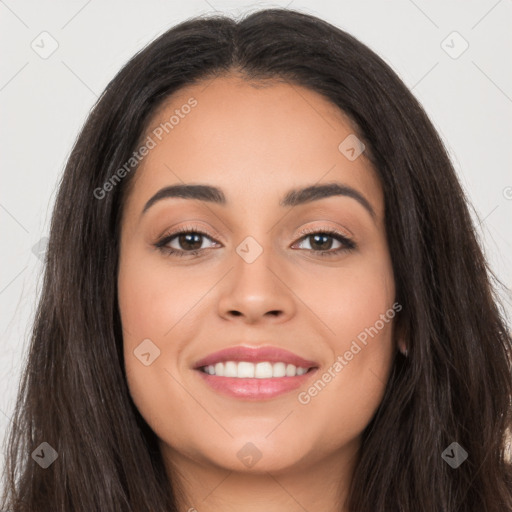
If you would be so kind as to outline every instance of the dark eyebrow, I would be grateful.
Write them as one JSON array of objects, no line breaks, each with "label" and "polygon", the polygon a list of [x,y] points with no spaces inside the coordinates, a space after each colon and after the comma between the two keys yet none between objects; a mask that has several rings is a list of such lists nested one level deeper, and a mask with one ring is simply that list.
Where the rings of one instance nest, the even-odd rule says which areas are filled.
[{"label": "dark eyebrow", "polygon": [[189,199],[194,199],[224,205],[227,203],[224,193],[219,188],[208,185],[200,185],[178,184],[165,187],[161,189],[148,200],[142,211],[142,215],[155,203],[163,199],[177,197]]},{"label": "dark eyebrow", "polygon": [[[359,192],[355,189],[349,186],[338,183],[327,183],[329,184],[314,185],[298,189],[293,189],[287,192],[285,196],[280,200],[279,205],[283,207],[292,207],[318,200],[334,196],[340,195],[352,198],[359,202],[370,214],[375,220],[375,212],[368,200]],[[177,184],[165,187],[161,189],[148,200],[142,211],[142,215],[154,204],[158,201],[168,198],[176,197],[190,199],[194,199],[219,204],[224,206],[228,203],[222,190],[214,186],[206,185]]]},{"label": "dark eyebrow", "polygon": [[339,195],[349,197],[357,201],[369,212],[374,220],[376,216],[375,211],[367,199],[359,192],[350,186],[334,182],[320,185],[315,185],[304,188],[289,190],[279,204],[283,207],[299,205],[313,201]]}]

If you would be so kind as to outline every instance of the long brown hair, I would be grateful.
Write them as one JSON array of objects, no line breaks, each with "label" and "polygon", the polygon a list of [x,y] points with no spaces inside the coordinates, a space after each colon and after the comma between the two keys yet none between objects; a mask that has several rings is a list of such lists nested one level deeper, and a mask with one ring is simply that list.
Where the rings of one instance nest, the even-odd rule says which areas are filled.
[{"label": "long brown hair", "polygon": [[[42,290],[7,446],[6,488],[3,506],[15,512],[176,511],[175,491],[165,472],[155,436],[131,401],[124,373],[121,326],[116,293],[120,219],[125,195],[136,168],[99,199],[95,193],[129,160],[153,113],[170,94],[189,84],[237,70],[250,80],[278,78],[319,92],[348,115],[368,149],[384,190],[386,229],[396,283],[397,301],[403,306],[395,331],[407,341],[408,357],[397,353],[382,403],[364,432],[360,458],[352,482],[349,509],[355,512],[501,512],[512,509],[512,476],[505,457],[505,436],[511,424],[512,371],[511,352],[512,341],[495,287],[499,284],[485,260],[472,223],[467,200],[440,139],[420,104],[385,62],[354,37],[320,19],[291,10],[261,10],[238,21],[222,16],[200,17],[176,25],[132,58],[109,84],[88,117],[67,163],[54,207]],[[54,448],[59,457],[44,470],[31,455],[44,441]],[[467,459],[454,469],[442,454],[455,442],[467,452]]]}]

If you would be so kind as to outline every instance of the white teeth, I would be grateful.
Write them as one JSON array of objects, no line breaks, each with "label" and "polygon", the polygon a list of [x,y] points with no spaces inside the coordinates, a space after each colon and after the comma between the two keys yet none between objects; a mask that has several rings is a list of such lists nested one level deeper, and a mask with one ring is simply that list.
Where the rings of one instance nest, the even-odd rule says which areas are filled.
[{"label": "white teeth", "polygon": [[253,363],[247,362],[239,362],[238,365],[238,372],[237,377],[240,378],[254,378],[255,370],[255,366]]},{"label": "white teeth", "polygon": [[224,376],[224,364],[219,362],[220,363],[216,363],[214,367],[215,373],[215,375],[220,376]]},{"label": "white teeth", "polygon": [[286,367],[285,363],[277,362],[279,363],[274,363],[272,372],[272,376],[275,377],[284,377],[286,374]]},{"label": "white teeth", "polygon": [[296,374],[296,366],[292,364],[287,364],[286,369],[286,376],[295,376]]},{"label": "white teeth", "polygon": [[214,365],[210,365],[202,368],[205,373],[221,377],[250,378],[254,378],[265,379],[275,377],[291,377],[303,375],[308,371],[308,368],[298,367],[292,364],[287,364],[283,362],[272,363],[270,362],[260,362],[255,364],[250,362],[241,361],[241,362],[228,361],[224,362],[219,362]]},{"label": "white teeth", "polygon": [[224,374],[222,374],[226,377],[237,377],[238,373],[237,368],[237,363],[236,363],[232,361],[229,361],[224,364]]},{"label": "white teeth", "polygon": [[256,364],[254,376],[257,378],[272,378],[273,371],[272,364],[268,362],[262,362]]}]

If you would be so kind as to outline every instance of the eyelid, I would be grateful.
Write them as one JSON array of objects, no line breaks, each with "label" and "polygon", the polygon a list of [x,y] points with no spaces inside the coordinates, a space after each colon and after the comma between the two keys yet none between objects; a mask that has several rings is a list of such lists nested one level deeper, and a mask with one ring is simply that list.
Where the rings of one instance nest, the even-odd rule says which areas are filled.
[{"label": "eyelid", "polygon": [[[223,237],[218,234],[213,234],[203,227],[193,224],[187,224],[175,229],[172,227],[165,230],[161,235],[157,237],[158,243],[166,244],[171,236],[173,238],[182,233],[193,232],[197,232],[208,237],[215,242],[222,241]],[[333,228],[323,225],[319,226],[312,226],[301,229],[292,237],[295,242],[298,237],[304,237],[308,235],[323,232],[332,234],[336,234],[347,239],[348,240],[355,243],[352,233],[348,229],[341,227]]]},{"label": "eyelid", "polygon": [[319,226],[317,225],[304,228],[300,230],[297,234],[297,236],[311,234],[321,232],[333,232],[347,239],[355,242],[353,234],[347,229],[343,227],[329,227],[324,224]]},{"label": "eyelid", "polygon": [[214,234],[206,228],[202,226],[194,224],[186,224],[175,229],[174,225],[167,229],[160,235],[156,237],[157,243],[160,243],[171,237],[173,238],[178,235],[182,233],[187,233],[191,231],[204,235],[216,242],[221,241],[223,243],[223,237],[218,234]]},{"label": "eyelid", "polygon": [[306,239],[312,235],[321,233],[327,235],[327,236],[336,240],[341,244],[341,247],[333,250],[332,249],[324,251],[313,251],[313,253],[317,253],[324,257],[335,256],[344,252],[349,252],[358,249],[358,243],[353,238],[353,236],[348,236],[343,232],[346,230],[340,230],[330,227],[321,227],[305,228],[298,234],[303,236],[300,236],[294,245]]},{"label": "eyelid", "polygon": [[[341,247],[334,249],[328,249],[324,251],[315,251],[311,249],[305,251],[317,255],[322,258],[336,257],[342,254],[347,253],[358,249],[358,244],[354,241],[352,236],[344,234],[348,230],[329,227],[324,226],[304,227],[294,238],[294,244],[300,243],[305,239],[314,234],[324,234],[333,239],[337,240]],[[167,256],[184,257],[188,256],[192,258],[200,257],[209,251],[210,248],[197,249],[189,251],[167,247],[170,242],[181,234],[193,232],[211,240],[214,244],[218,244],[216,237],[209,234],[208,230],[204,230],[192,225],[185,225],[175,230],[169,229],[157,242],[153,244],[157,249],[167,254]]]}]

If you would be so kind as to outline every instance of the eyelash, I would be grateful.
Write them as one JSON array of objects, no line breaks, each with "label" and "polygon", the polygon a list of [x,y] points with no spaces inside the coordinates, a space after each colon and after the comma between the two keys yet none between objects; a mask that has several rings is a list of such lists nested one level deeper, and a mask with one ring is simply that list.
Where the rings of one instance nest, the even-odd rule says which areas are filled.
[{"label": "eyelash", "polygon": [[[168,256],[176,256],[180,257],[193,256],[197,256],[206,249],[198,249],[190,251],[179,250],[167,247],[168,243],[181,234],[196,234],[204,236],[216,242],[214,238],[207,233],[190,226],[186,226],[170,234],[166,234],[158,241],[153,245],[158,249]],[[300,240],[305,239],[314,234],[324,234],[337,240],[343,245],[336,250],[316,251],[312,249],[308,250],[318,254],[322,257],[328,257],[335,256],[343,252],[348,252],[354,250],[357,246],[353,241],[335,230],[329,229],[324,230],[312,228],[307,228],[299,233],[301,236]]]}]

